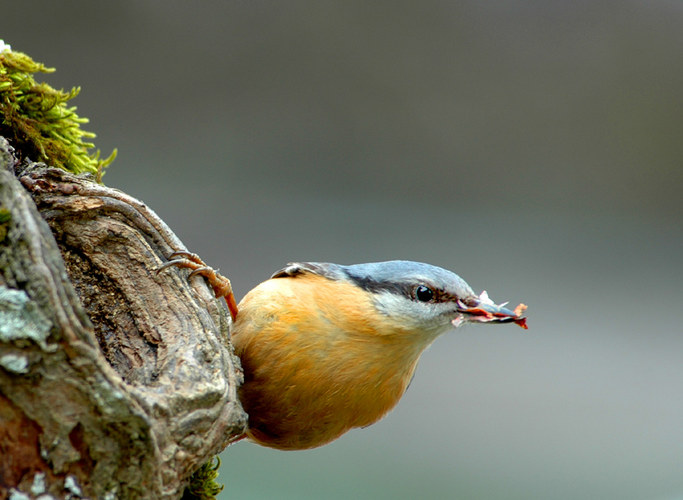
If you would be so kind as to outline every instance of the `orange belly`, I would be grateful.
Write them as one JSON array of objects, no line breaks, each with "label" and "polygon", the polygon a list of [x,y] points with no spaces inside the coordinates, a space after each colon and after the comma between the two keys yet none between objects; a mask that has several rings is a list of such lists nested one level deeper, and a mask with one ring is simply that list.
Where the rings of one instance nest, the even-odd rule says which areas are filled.
[{"label": "orange belly", "polygon": [[282,449],[306,449],[326,444],[352,428],[370,425],[379,419],[398,402],[410,381],[420,354],[427,345],[423,340],[400,326],[392,325],[376,311],[367,293],[347,283],[329,280],[314,274],[289,278],[276,278],[263,283],[250,292],[241,302],[231,338],[241,360],[246,380],[240,390],[240,398],[249,418],[249,438],[262,445]]}]

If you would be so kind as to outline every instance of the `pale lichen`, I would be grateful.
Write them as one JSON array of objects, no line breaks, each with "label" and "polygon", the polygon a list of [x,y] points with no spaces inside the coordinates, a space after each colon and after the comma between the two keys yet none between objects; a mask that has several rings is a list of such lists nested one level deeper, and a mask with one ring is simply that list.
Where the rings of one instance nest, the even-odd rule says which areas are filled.
[{"label": "pale lichen", "polygon": [[29,363],[27,357],[18,354],[10,353],[8,354],[0,355],[0,366],[9,372],[17,374],[23,374],[28,373],[28,367]]},{"label": "pale lichen", "polygon": [[45,350],[50,350],[47,344],[47,339],[50,333],[50,322],[35,305],[24,291],[0,286],[0,342],[9,343],[25,339],[35,342]]}]

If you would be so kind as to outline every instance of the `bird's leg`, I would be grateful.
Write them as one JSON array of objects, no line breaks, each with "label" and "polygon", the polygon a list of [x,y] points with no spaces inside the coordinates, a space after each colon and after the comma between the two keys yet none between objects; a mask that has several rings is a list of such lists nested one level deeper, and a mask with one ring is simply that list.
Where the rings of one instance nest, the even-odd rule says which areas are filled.
[{"label": "bird's leg", "polygon": [[175,251],[169,257],[169,261],[165,263],[157,269],[157,273],[169,267],[173,266],[181,268],[188,268],[192,270],[188,278],[198,275],[205,277],[212,288],[216,297],[223,297],[225,300],[233,321],[235,320],[238,312],[236,301],[231,286],[230,280],[209,266],[196,254],[186,251]]}]

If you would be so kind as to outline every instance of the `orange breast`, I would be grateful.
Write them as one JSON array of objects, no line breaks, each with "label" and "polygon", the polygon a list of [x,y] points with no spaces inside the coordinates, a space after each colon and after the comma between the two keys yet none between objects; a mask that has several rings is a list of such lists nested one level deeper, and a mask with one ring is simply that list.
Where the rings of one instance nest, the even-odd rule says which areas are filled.
[{"label": "orange breast", "polygon": [[378,420],[397,403],[408,385],[420,354],[426,346],[418,335],[392,323],[374,309],[369,294],[350,284],[334,281],[315,275],[305,275],[292,278],[277,278],[264,282],[249,293],[240,304],[232,339],[245,373],[245,382],[240,391],[240,398],[249,416],[249,437],[260,444],[281,449],[301,449],[319,446],[335,439],[351,428],[366,426]]}]

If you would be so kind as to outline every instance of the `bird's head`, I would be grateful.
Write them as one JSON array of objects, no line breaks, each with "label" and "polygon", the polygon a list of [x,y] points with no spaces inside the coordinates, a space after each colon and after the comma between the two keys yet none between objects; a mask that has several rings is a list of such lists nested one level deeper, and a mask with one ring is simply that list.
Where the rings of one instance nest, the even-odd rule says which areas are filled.
[{"label": "bird's head", "polygon": [[430,337],[434,337],[453,327],[468,323],[504,323],[513,322],[526,329],[526,319],[522,314],[526,306],[521,304],[514,310],[507,309],[504,304],[498,305],[489,299],[486,292],[477,295],[467,283],[455,273],[433,265],[410,261],[397,260],[391,261],[351,265],[340,265],[328,263],[293,263],[272,277],[294,276],[304,273],[318,274],[332,280],[342,281],[357,287],[370,296],[378,314],[382,315],[383,319],[408,330],[423,332]]}]

